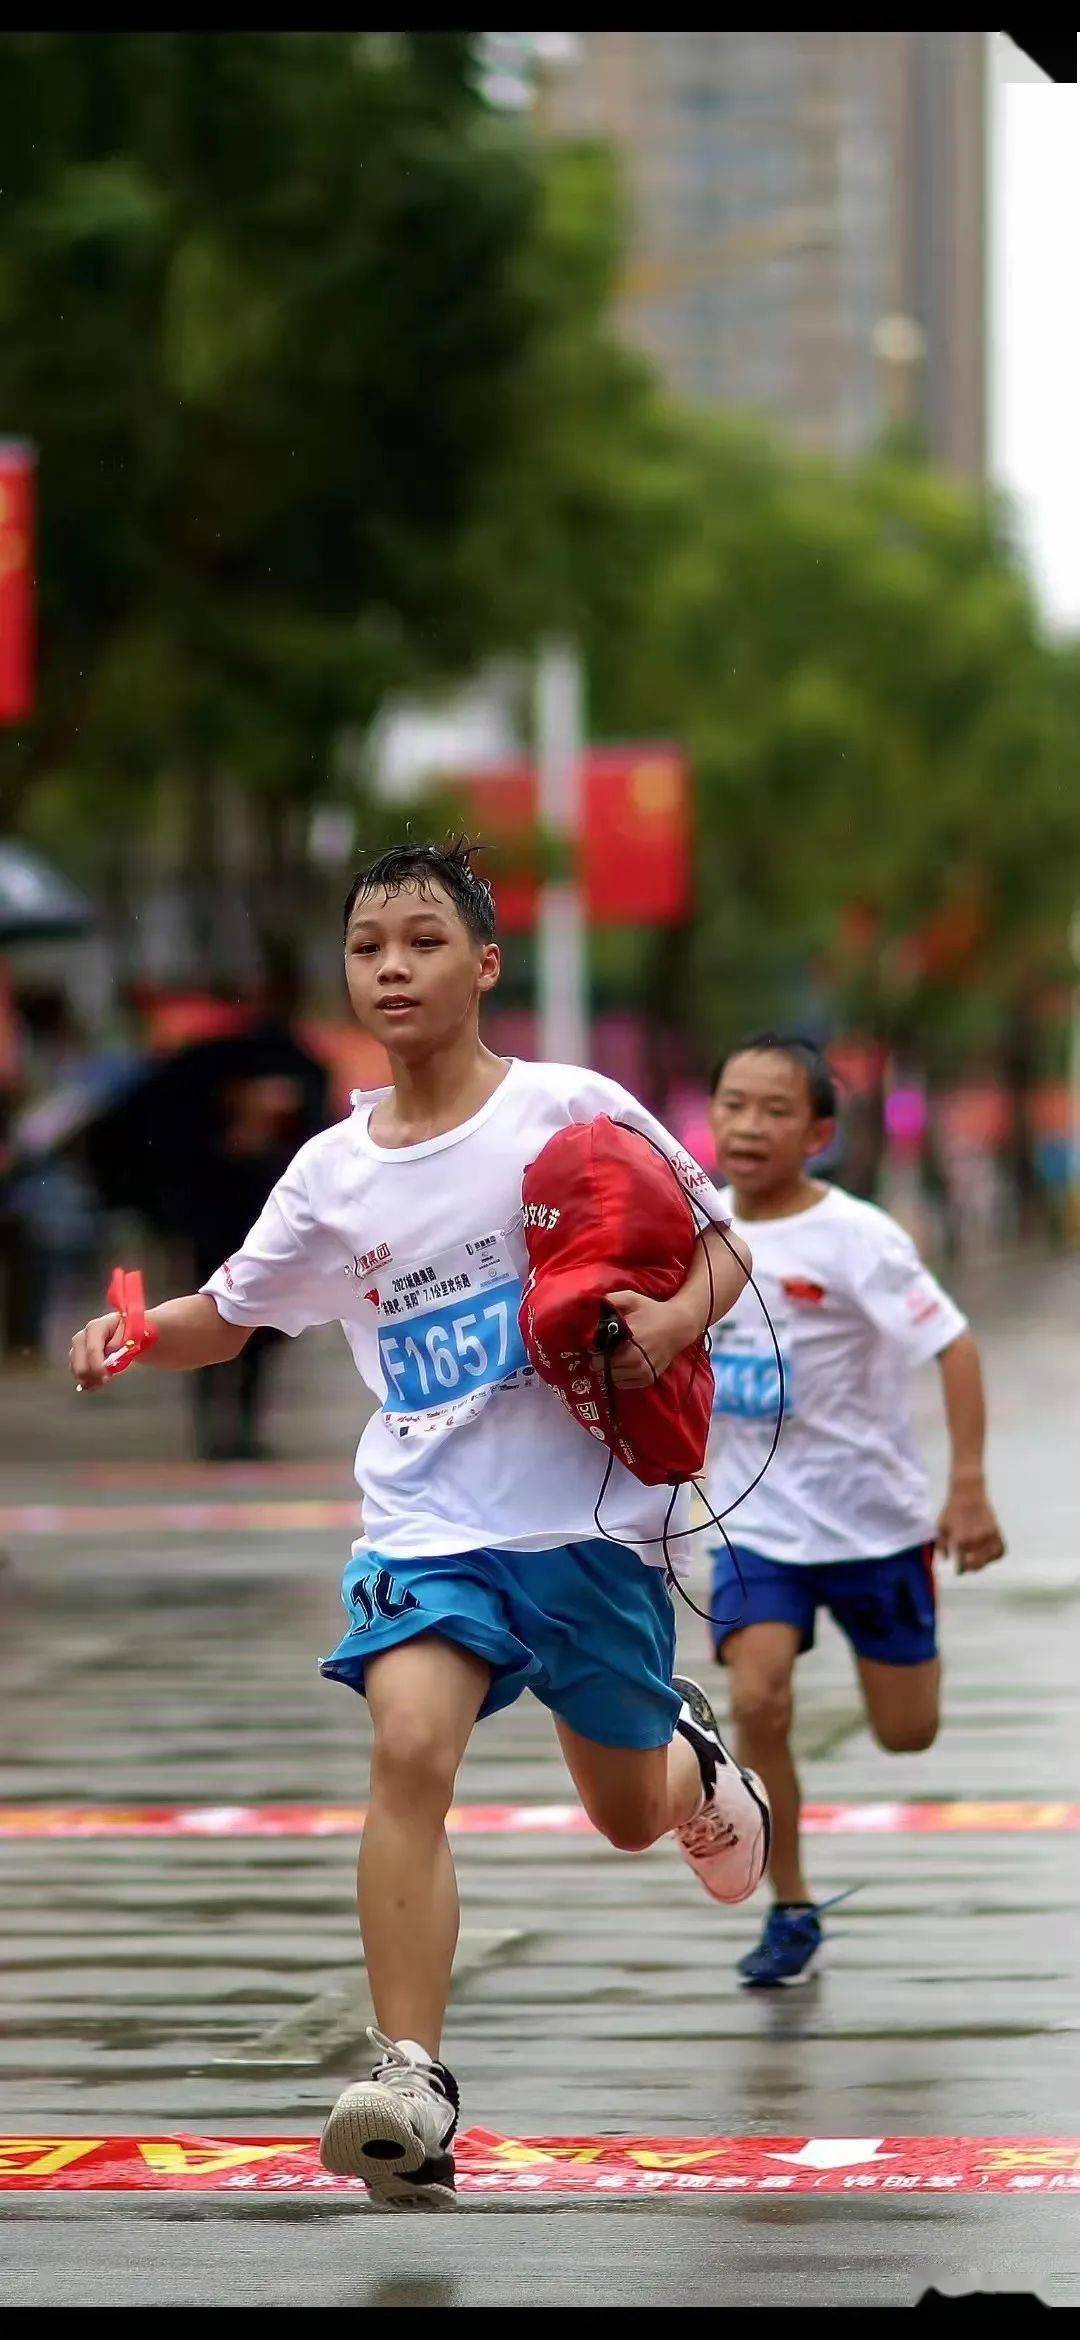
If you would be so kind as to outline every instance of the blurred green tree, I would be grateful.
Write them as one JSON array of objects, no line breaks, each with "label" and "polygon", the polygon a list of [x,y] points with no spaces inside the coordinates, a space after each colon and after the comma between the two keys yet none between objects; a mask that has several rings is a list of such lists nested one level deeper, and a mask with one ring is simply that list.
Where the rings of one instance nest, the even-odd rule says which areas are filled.
[{"label": "blurred green tree", "polygon": [[681,468],[680,518],[619,638],[598,638],[594,661],[604,722],[644,733],[675,730],[688,746],[698,779],[697,911],[690,934],[660,950],[654,999],[677,992],[705,1047],[752,1022],[826,1015],[874,1034],[940,1076],[977,1048],[1003,1054],[1018,1086],[1035,1077],[1039,1008],[1064,971],[1068,917],[1080,890],[1080,654],[1042,640],[1023,569],[995,499],[914,459],[883,455],[848,470],[794,453],[734,421],[705,418],[680,424],[668,472]]},{"label": "blurred green tree", "polygon": [[[692,1026],[702,1054],[735,1026],[830,1005],[938,1072],[1007,1031],[1011,1078],[1023,1085],[1048,987],[1059,979],[1080,861],[1080,660],[1041,641],[1021,565],[995,503],[895,445],[849,470],[780,446],[747,422],[681,411],[615,337],[611,319],[623,237],[618,173],[601,147],[546,145],[486,106],[473,87],[473,35],[318,33],[23,33],[0,35],[0,150],[4,154],[5,232],[0,258],[0,427],[37,440],[43,465],[41,716],[22,736],[0,740],[0,817],[131,868],[130,840],[165,831],[208,901],[238,802],[253,835],[258,885],[301,916],[298,836],[312,805],[357,788],[340,759],[389,689],[435,683],[560,626],[583,641],[596,735],[673,734],[688,746],[698,781],[698,901],[688,933],[637,946],[642,988],[661,1014]],[[621,936],[599,951],[630,983],[634,951]]]},{"label": "blurred green tree", "polygon": [[80,825],[87,843],[156,814],[185,829],[191,866],[209,875],[219,848],[226,782],[256,799],[263,852],[285,858],[296,810],[333,793],[333,745],[346,727],[364,724],[388,688],[460,670],[536,612],[536,590],[520,591],[521,549],[486,517],[501,508],[538,400],[521,390],[537,350],[550,378],[551,309],[568,303],[544,244],[542,172],[516,126],[491,113],[472,88],[470,35],[329,33],[29,33],[0,35],[0,149],[4,157],[5,236],[0,271],[0,424],[37,442],[42,463],[40,719],[2,747],[3,821],[36,818]]}]

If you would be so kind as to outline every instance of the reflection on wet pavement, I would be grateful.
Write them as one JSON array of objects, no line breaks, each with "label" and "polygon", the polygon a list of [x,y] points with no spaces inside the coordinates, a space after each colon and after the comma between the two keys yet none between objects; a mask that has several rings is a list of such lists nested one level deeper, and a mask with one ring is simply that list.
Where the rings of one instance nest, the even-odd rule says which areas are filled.
[{"label": "reflection on wet pavement", "polygon": [[[736,1989],[732,1965],[758,1927],[758,1909],[722,1911],[698,1896],[672,1849],[629,1861],[591,1838],[463,1837],[456,1842],[466,1933],[447,2039],[471,2124],[499,2130],[837,2135],[1075,2132],[1080,1850],[1075,1835],[815,1838],[812,1875],[821,1893],[861,1889],[833,1918],[827,1971],[802,1993],[746,1997]],[[368,2009],[352,1909],[354,1847],[346,1840],[20,1841],[1,1846],[6,1934],[0,2081],[7,2130],[313,2130],[336,2086],[357,2067]],[[930,2282],[1080,2296],[1065,2204],[724,2204],[722,2219],[684,2205],[468,2214],[435,2243],[374,2220],[358,2229],[330,2203],[162,2204],[113,2210],[72,2199],[19,2207],[15,2297],[30,2299],[41,2264],[58,2266],[56,2298],[183,2301],[215,2298],[193,2220],[209,2219],[224,2298],[432,2306],[521,2300],[909,2300]],[[366,1786],[367,1709],[316,1674],[317,1657],[337,1639],[341,1536],[214,1530],[212,1536],[18,1541],[0,1581],[3,1719],[0,1802],[361,1802]],[[1076,1797],[1080,1790],[1080,1572],[1063,1485],[1071,1470],[1056,1414],[1031,1400],[1027,1340],[1003,1332],[991,1364],[1007,1403],[998,1499],[1014,1534],[1012,1575],[943,1588],[948,1727],[929,1755],[889,1760],[872,1747],[857,1710],[845,1650],[829,1628],[804,1672],[799,1733],[808,1789],[816,1799]],[[461,1781],[461,1801],[562,1801],[568,1795],[547,1716],[529,1701],[481,1729]],[[694,1625],[683,1656],[717,1684]],[[363,2232],[362,2266],[350,2266],[347,2236]]]},{"label": "reflection on wet pavement", "polygon": [[[1029,2044],[1071,2027],[1069,1935],[1080,1896],[1074,1847],[1063,1838],[834,1838],[812,1846],[821,1889],[862,1888],[834,1919],[828,1974],[798,1998],[746,2000],[731,1969],[757,1918],[699,1901],[669,1847],[631,1863],[592,1839],[459,1839],[467,1954],[455,1999],[450,2036],[484,2126],[565,2127],[565,2078],[553,2042],[573,2061],[579,2124],[613,2127],[858,2130],[852,2100],[889,2100],[889,2127],[955,2128],[948,2104],[960,2088],[968,2125],[1068,2127],[1067,2082],[1056,2110],[1053,2052],[1034,2083]],[[18,2122],[150,2115],[167,2083],[169,2120],[220,2123],[237,2106],[237,2064],[246,2118],[303,2121],[358,2056],[363,1994],[352,1904],[353,1847],[347,1840],[22,1843],[4,1848],[10,1950],[0,2074]],[[247,1549],[245,1575],[187,1577],[184,1554],[157,1555],[147,1576],[87,1546],[76,1564],[45,1546],[4,1592],[13,1759],[3,1772],[3,1800],[247,1801],[363,1796],[367,1712],[359,1699],[318,1679],[314,1661],[333,1633],[335,1546],[332,1539],[303,1557]],[[998,1684],[1002,1604],[961,1586],[946,1599],[947,1623],[966,1635],[948,1735],[930,1757],[886,1764],[858,1727],[829,1735],[821,1726],[846,1689],[844,1651],[833,1646],[816,1666],[802,1730],[817,1795],[1035,1794],[1062,1780],[1078,1702],[1068,1652],[1033,1613],[1008,1617],[1008,1680]],[[462,1799],[519,1801],[565,1795],[546,1715],[528,1703],[482,1729],[462,1780]],[[273,2063],[306,2028],[319,2034],[296,2064]]]}]

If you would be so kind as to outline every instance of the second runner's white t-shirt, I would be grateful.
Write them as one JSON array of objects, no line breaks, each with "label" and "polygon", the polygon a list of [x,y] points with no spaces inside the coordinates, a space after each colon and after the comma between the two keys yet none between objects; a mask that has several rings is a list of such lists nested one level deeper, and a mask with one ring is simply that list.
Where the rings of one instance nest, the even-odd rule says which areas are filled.
[{"label": "second runner's white t-shirt", "polygon": [[[884,1557],[931,1539],[934,1515],[929,1483],[914,1440],[909,1411],[909,1377],[965,1331],[966,1319],[923,1264],[909,1236],[884,1212],[834,1187],[809,1209],[780,1219],[744,1221],[734,1216],[731,1190],[721,1196],[722,1211],[753,1251],[753,1274],[775,1324],[784,1369],[786,1408],[778,1449],[758,1488],[723,1520],[731,1542],[783,1562],[810,1564]],[[756,1295],[748,1288],[711,1335],[716,1391],[708,1477],[709,1502],[721,1515],[762,1468],[775,1426],[779,1380],[774,1347]]]},{"label": "second runner's white t-shirt", "polygon": [[[688,1193],[710,1218],[724,1218],[715,1188],[669,1133],[621,1086],[586,1069],[514,1059],[495,1093],[470,1120],[441,1136],[403,1148],[380,1148],[368,1133],[371,1113],[386,1090],[355,1094],[351,1116],[305,1144],[271,1195],[244,1244],[203,1287],[230,1324],[274,1326],[289,1334],[340,1320],[358,1371],[379,1405],[360,1438],[354,1467],[363,1498],[363,1544],[392,1558],[426,1557],[481,1548],[544,1549],[597,1536],[594,1512],[609,1458],[529,1366],[517,1322],[528,1266],[520,1200],[523,1171],[559,1129],[606,1114],[645,1133],[668,1155]],[[645,1563],[664,1565],[661,1539],[672,1491],[645,1487],[615,1460],[600,1515],[605,1533],[639,1549]],[[671,1517],[670,1531],[686,1530],[689,1505],[684,1489]]]}]

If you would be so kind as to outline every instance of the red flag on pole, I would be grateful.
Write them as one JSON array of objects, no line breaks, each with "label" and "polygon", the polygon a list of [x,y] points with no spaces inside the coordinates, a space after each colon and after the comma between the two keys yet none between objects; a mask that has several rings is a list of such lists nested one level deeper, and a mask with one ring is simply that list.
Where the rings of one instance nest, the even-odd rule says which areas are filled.
[{"label": "red flag on pole", "polygon": [[34,536],[36,460],[33,449],[21,441],[0,441],[0,723],[16,725],[27,720],[33,711],[35,633]]},{"label": "red flag on pole", "polygon": [[[590,924],[676,925],[689,914],[692,894],[692,792],[686,754],[674,743],[659,741],[587,749],[582,758],[583,799],[582,870],[587,914]],[[458,782],[464,816],[494,852],[486,871],[495,885],[500,932],[529,932],[535,925],[541,873],[536,860],[537,783],[534,767],[525,760]]]}]

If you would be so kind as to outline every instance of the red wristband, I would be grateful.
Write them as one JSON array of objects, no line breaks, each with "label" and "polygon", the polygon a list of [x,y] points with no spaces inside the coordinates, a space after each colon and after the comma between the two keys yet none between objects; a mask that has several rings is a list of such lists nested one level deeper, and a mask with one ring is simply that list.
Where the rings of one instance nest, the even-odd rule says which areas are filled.
[{"label": "red wristband", "polygon": [[158,1337],[156,1329],[146,1321],[143,1274],[140,1270],[127,1271],[117,1266],[110,1280],[107,1297],[110,1305],[121,1315],[120,1333],[122,1345],[106,1356],[104,1367],[106,1375],[112,1378],[121,1373],[154,1346]]}]

